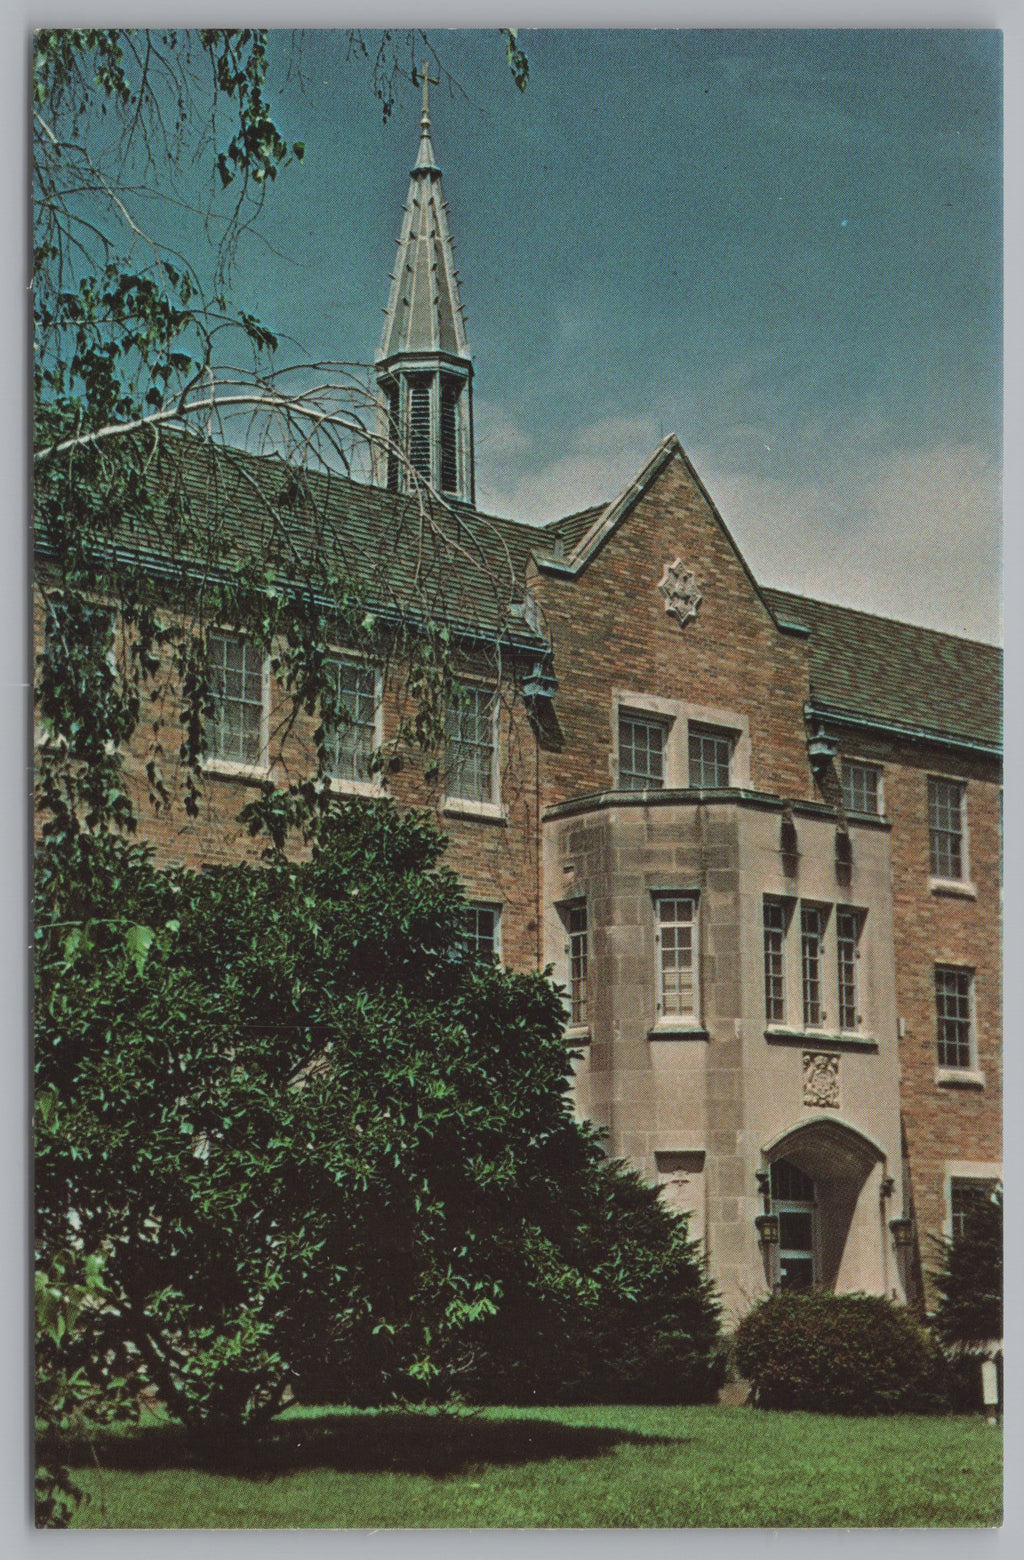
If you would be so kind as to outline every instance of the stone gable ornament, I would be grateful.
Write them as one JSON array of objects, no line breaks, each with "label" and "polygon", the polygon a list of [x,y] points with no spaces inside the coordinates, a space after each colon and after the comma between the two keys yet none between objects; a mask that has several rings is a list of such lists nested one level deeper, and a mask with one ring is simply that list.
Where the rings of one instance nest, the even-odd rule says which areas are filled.
[{"label": "stone gable ornament", "polygon": [[813,1052],[803,1052],[803,1102],[805,1106],[817,1108],[840,1108],[839,1076],[839,1054]]},{"label": "stone gable ornament", "polygon": [[662,577],[656,589],[665,597],[667,613],[674,615],[682,628],[691,618],[695,620],[702,597],[696,586],[694,574],[685,569],[681,558],[676,558],[674,562],[666,564]]}]

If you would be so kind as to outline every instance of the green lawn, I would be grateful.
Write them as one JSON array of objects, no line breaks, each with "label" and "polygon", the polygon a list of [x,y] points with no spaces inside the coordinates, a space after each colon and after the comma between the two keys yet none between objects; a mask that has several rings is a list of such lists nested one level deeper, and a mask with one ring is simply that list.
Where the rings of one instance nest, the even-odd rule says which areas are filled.
[{"label": "green lawn", "polygon": [[469,1418],[330,1410],[293,1410],[276,1423],[257,1454],[195,1463],[176,1427],[156,1424],[102,1437],[96,1446],[102,1473],[84,1465],[76,1472],[93,1498],[78,1512],[76,1527],[414,1527],[965,1526],[998,1524],[1001,1514],[1001,1434],[978,1417],[849,1419],[724,1407],[601,1407],[493,1409]]}]

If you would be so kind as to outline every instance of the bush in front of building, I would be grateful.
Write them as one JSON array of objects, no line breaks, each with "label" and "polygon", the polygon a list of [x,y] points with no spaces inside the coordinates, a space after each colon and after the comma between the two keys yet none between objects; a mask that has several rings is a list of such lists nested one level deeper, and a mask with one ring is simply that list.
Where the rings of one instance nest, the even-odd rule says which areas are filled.
[{"label": "bush in front of building", "polygon": [[698,1246],[689,1236],[686,1217],[665,1207],[659,1190],[622,1162],[600,1160],[564,1182],[558,1194],[559,1218],[550,1221],[519,1281],[507,1284],[500,1309],[483,1334],[473,1395],[478,1401],[528,1403],[694,1403],[714,1401],[725,1374],[725,1356],[719,1341],[719,1304]]},{"label": "bush in front of building", "polygon": [[935,1340],[906,1308],[880,1296],[809,1291],[776,1293],[756,1305],[740,1323],[735,1336],[734,1360],[738,1373],[751,1383],[756,1404],[763,1408],[859,1414],[942,1411],[949,1405],[948,1367]]},{"label": "bush in front of building", "polygon": [[1002,1402],[1003,1270],[1003,1204],[1001,1188],[972,1199],[962,1228],[955,1238],[941,1240],[940,1264],[932,1276],[939,1299],[930,1321],[949,1360],[952,1399],[956,1408],[965,1412],[982,1410],[981,1363],[986,1358],[996,1358],[1000,1378],[999,1397]]},{"label": "bush in front of building", "polygon": [[149,850],[109,835],[79,836],[59,850],[41,842],[36,880],[36,1246],[44,1273],[62,1250],[103,1258],[104,1297],[90,1312],[84,1366],[101,1386],[107,1358],[130,1357],[167,1409],[208,1447],[239,1448],[289,1401],[437,1401],[483,1391],[525,1339],[524,1381],[565,1394],[628,1358],[628,1379],[654,1384],[676,1352],[689,1379],[717,1332],[717,1307],[682,1222],[630,1173],[607,1163],[595,1132],[573,1116],[562,998],[546,976],[507,972],[466,946],[464,893],[442,863],[445,843],[428,817],[328,798],[310,858],[196,871],[158,868]]}]

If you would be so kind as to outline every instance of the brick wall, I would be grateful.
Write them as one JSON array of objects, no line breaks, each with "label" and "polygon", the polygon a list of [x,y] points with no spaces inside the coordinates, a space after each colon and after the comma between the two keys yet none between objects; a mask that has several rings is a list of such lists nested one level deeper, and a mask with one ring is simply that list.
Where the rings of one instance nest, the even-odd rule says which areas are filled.
[{"label": "brick wall", "polygon": [[[782,632],[776,626],[689,467],[678,455],[670,460],[595,557],[574,580],[535,572],[529,586],[542,607],[556,647],[556,672],[561,683],[556,707],[566,740],[563,752],[544,754],[544,805],[615,785],[610,765],[613,687],[737,711],[750,720],[753,788],[801,799],[812,794],[802,714],[808,690],[806,641]],[[680,556],[703,597],[696,618],[681,628],[656,588],[664,567]]]}]

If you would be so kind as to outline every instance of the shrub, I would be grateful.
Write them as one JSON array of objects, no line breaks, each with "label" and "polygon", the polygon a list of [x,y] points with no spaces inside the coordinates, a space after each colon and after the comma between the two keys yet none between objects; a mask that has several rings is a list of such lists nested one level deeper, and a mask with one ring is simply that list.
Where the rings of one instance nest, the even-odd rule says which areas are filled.
[{"label": "shrub", "polygon": [[[689,1403],[713,1401],[724,1378],[724,1356],[719,1346],[719,1306],[699,1249],[689,1237],[686,1218],[666,1208],[657,1189],[620,1161],[603,1161],[587,1175],[565,1180],[559,1190],[560,1229],[550,1222],[543,1242],[534,1241],[524,1282],[507,1286],[500,1310],[482,1334],[474,1394],[476,1401],[568,1403],[592,1402]],[[572,1274],[573,1282],[554,1284],[545,1276],[547,1270]]]},{"label": "shrub", "polygon": [[882,1297],[859,1294],[836,1295],[820,1291],[805,1293],[777,1293],[756,1305],[740,1324],[735,1337],[735,1363],[740,1374],[752,1383],[757,1404],[765,1408],[800,1409],[836,1413],[929,1412],[948,1407],[948,1369],[936,1342],[908,1310]]}]

